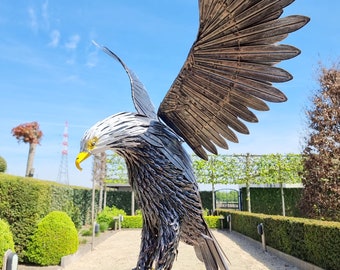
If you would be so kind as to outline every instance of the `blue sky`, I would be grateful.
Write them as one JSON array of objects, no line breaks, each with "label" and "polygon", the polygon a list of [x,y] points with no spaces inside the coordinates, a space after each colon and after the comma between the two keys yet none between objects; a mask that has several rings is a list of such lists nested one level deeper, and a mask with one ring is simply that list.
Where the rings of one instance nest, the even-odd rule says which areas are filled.
[{"label": "blue sky", "polygon": [[[77,171],[73,163],[79,149],[79,143],[84,131],[98,121],[112,114],[122,111],[134,111],[130,95],[130,88],[128,78],[120,66],[90,42],[94,40],[116,52],[139,77],[148,90],[154,104],[157,108],[178,73],[197,34],[198,22],[198,8],[196,0],[150,1],[125,0],[107,1],[80,1],[0,0],[0,88],[1,93],[0,120],[0,155],[7,160],[8,168],[7,173],[24,176],[29,145],[18,143],[11,133],[11,129],[20,124],[37,120],[44,134],[41,144],[37,147],[34,165],[36,178],[56,181],[60,164],[64,126],[66,120],[69,124],[69,145],[68,158],[70,183],[74,185],[91,186],[91,161],[84,161],[82,172]],[[260,123],[248,125],[251,133],[247,136],[239,136],[240,144],[230,144],[230,150],[222,153],[244,153],[249,152],[254,154],[300,152],[301,148],[300,143],[305,127],[304,109],[313,90],[318,87],[317,80],[318,61],[328,65],[340,58],[340,24],[339,19],[340,1],[328,0],[297,0],[286,9],[285,15],[294,14],[302,14],[311,17],[311,22],[301,30],[290,35],[283,43],[294,45],[302,50],[302,55],[279,65],[295,76],[293,80],[279,86],[288,96],[288,102],[281,104],[270,104],[271,112],[258,114]]]}]

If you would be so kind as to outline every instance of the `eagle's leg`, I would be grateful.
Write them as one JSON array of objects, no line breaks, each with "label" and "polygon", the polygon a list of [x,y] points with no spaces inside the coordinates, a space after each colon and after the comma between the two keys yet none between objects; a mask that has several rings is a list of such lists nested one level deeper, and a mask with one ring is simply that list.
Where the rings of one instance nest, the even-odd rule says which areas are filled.
[{"label": "eagle's leg", "polygon": [[136,270],[145,270],[152,269],[152,265],[155,259],[156,255],[157,242],[158,234],[157,230],[154,228],[150,228],[146,222],[144,222],[142,231],[142,235],[140,252],[137,265]]},{"label": "eagle's leg", "polygon": [[155,269],[158,270],[167,270],[171,269],[174,261],[178,252],[177,250],[180,238],[180,225],[178,220],[170,222],[162,223],[160,233],[159,242],[158,257]]}]

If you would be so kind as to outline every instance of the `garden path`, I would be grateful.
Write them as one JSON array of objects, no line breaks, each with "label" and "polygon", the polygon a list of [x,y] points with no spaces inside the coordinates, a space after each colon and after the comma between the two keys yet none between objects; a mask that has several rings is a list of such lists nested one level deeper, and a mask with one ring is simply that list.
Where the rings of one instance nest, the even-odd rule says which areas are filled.
[{"label": "garden path", "polygon": [[[126,229],[113,234],[105,240],[97,245],[93,251],[90,251],[83,256],[78,258],[64,268],[58,268],[65,270],[95,270],[99,269],[104,270],[130,270],[135,267],[138,255],[141,236],[141,230],[131,229]],[[227,255],[231,263],[230,270],[239,270],[243,269],[254,270],[297,270],[300,269],[268,252],[263,252],[260,245],[251,241],[236,233],[230,233],[226,231],[213,230],[214,235]],[[193,247],[180,242],[178,257],[173,266],[173,270],[185,270],[189,269],[198,270],[205,270],[204,264],[197,259]]]}]

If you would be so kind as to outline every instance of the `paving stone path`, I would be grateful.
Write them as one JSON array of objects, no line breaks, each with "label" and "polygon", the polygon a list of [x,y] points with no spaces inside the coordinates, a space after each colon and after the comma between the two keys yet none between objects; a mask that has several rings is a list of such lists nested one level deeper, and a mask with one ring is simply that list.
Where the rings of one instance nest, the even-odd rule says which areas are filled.
[{"label": "paving stone path", "polygon": [[[69,270],[130,270],[135,267],[138,255],[141,235],[141,230],[128,229],[116,232],[100,243],[95,246],[95,250],[87,252],[85,255],[77,258],[71,263],[64,268],[59,267],[58,269]],[[247,239],[236,233],[230,233],[226,231],[213,230],[213,233],[228,257],[231,263],[230,270],[263,270],[267,269],[274,270],[299,270],[289,263],[267,252],[262,251],[261,246]],[[205,270],[204,264],[197,259],[193,247],[181,243],[179,247],[179,252],[178,257],[173,266],[173,270]]]}]

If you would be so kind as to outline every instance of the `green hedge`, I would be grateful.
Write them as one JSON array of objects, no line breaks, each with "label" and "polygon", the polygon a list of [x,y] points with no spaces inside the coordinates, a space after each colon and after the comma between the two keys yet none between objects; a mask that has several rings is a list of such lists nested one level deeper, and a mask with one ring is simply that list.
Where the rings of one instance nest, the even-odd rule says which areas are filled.
[{"label": "green hedge", "polygon": [[0,268],[2,268],[3,264],[3,259],[5,252],[9,249],[13,251],[14,253],[14,245],[13,236],[11,232],[10,228],[7,222],[1,219],[0,220]]},{"label": "green hedge", "polygon": [[108,228],[113,229],[114,227],[114,222],[113,218],[119,216],[119,215],[126,216],[126,214],[124,210],[119,209],[116,207],[105,207],[98,215],[96,220],[100,225],[104,226],[106,226],[102,224],[106,224]]},{"label": "green hedge", "polygon": [[142,216],[141,215],[138,215],[134,216],[125,216],[123,221],[121,225],[122,225],[122,228],[142,228],[143,222]]},{"label": "green hedge", "polygon": [[10,224],[14,239],[16,252],[17,252],[21,261],[23,260],[25,252],[30,236],[34,233],[36,224],[40,218],[47,214],[50,207],[50,202],[48,194],[48,187],[42,183],[32,179],[29,181],[22,177],[18,177],[1,174],[0,177],[0,195],[1,199],[0,206],[0,217],[6,220]]},{"label": "green hedge", "polygon": [[[88,188],[74,187],[73,188],[73,202],[74,206],[78,208],[80,213],[81,222],[83,225],[92,223],[91,222],[91,212],[92,194],[92,190]],[[98,205],[98,200],[99,196],[97,191],[95,196],[96,200],[96,205]]]},{"label": "green hedge", "polygon": [[207,210],[212,211],[212,205],[213,207],[212,200],[212,192],[210,191],[201,191],[200,194],[203,209],[209,209]]},{"label": "green hedge", "polygon": [[[124,219],[122,223],[122,228],[142,228],[143,220],[141,215],[138,215],[134,216],[124,216]],[[213,229],[220,228],[220,216],[204,216],[205,221],[206,220],[208,227]]]},{"label": "green hedge", "polygon": [[290,217],[274,216],[235,211],[218,210],[219,214],[226,216],[230,213],[232,221],[232,229],[261,242],[260,236],[257,232],[257,225],[262,222],[264,225],[266,244],[276,249],[305,261],[309,262],[325,269],[337,270],[340,264],[340,223]]},{"label": "green hedge", "polygon": [[32,178],[28,178],[4,174],[0,174],[0,218],[5,219],[10,225],[15,244],[15,248],[21,262],[26,261],[25,254],[30,237],[34,234],[38,221],[52,211],[59,210],[67,212],[74,220],[77,226],[81,225],[80,218],[80,211],[73,203],[73,190],[71,187],[59,184],[54,182],[37,180]]},{"label": "green hedge", "polygon": [[[114,206],[125,211],[127,214],[131,214],[131,192],[129,191],[108,191],[107,194],[106,199],[106,203],[108,207],[110,207]],[[135,209],[138,209],[138,206],[136,200],[135,203]]]},{"label": "green hedge", "polygon": [[213,229],[217,229],[221,228],[221,216],[204,216],[204,218],[209,228]]},{"label": "green hedge", "polygon": [[[18,253],[20,262],[27,262],[25,254],[30,237],[34,234],[38,221],[49,213],[56,210],[66,212],[71,218],[78,229],[82,225],[91,223],[91,204],[92,190],[88,188],[75,187],[59,184],[55,182],[38,180],[33,178],[29,178],[16,176],[0,173],[0,217],[8,222],[12,230],[16,252]],[[114,206],[123,210],[127,213],[131,213],[131,192],[107,191],[107,206]],[[201,194],[203,209],[211,209],[212,205],[212,199],[211,192],[204,190]],[[96,205],[95,210],[97,212],[99,197],[99,191],[96,191],[95,201]],[[131,228],[141,223],[137,221],[131,220],[132,224],[126,223]]]},{"label": "green hedge", "polygon": [[[250,188],[251,208],[252,213],[262,213],[272,215],[282,215],[282,207],[281,192],[280,188]],[[301,198],[303,190],[302,188],[284,188],[285,208],[286,216],[302,217],[299,209],[298,204]],[[248,205],[246,199],[246,188],[241,188],[241,203],[243,211],[248,211]]]},{"label": "green hedge", "polygon": [[[107,196],[106,201],[107,206],[110,207],[114,206],[125,211],[127,214],[131,214],[131,192],[129,191],[107,191]],[[202,202],[203,208],[204,209],[212,210],[212,192],[210,191],[201,191],[200,194]],[[135,203],[135,209],[138,209],[138,205],[136,200]]]}]

